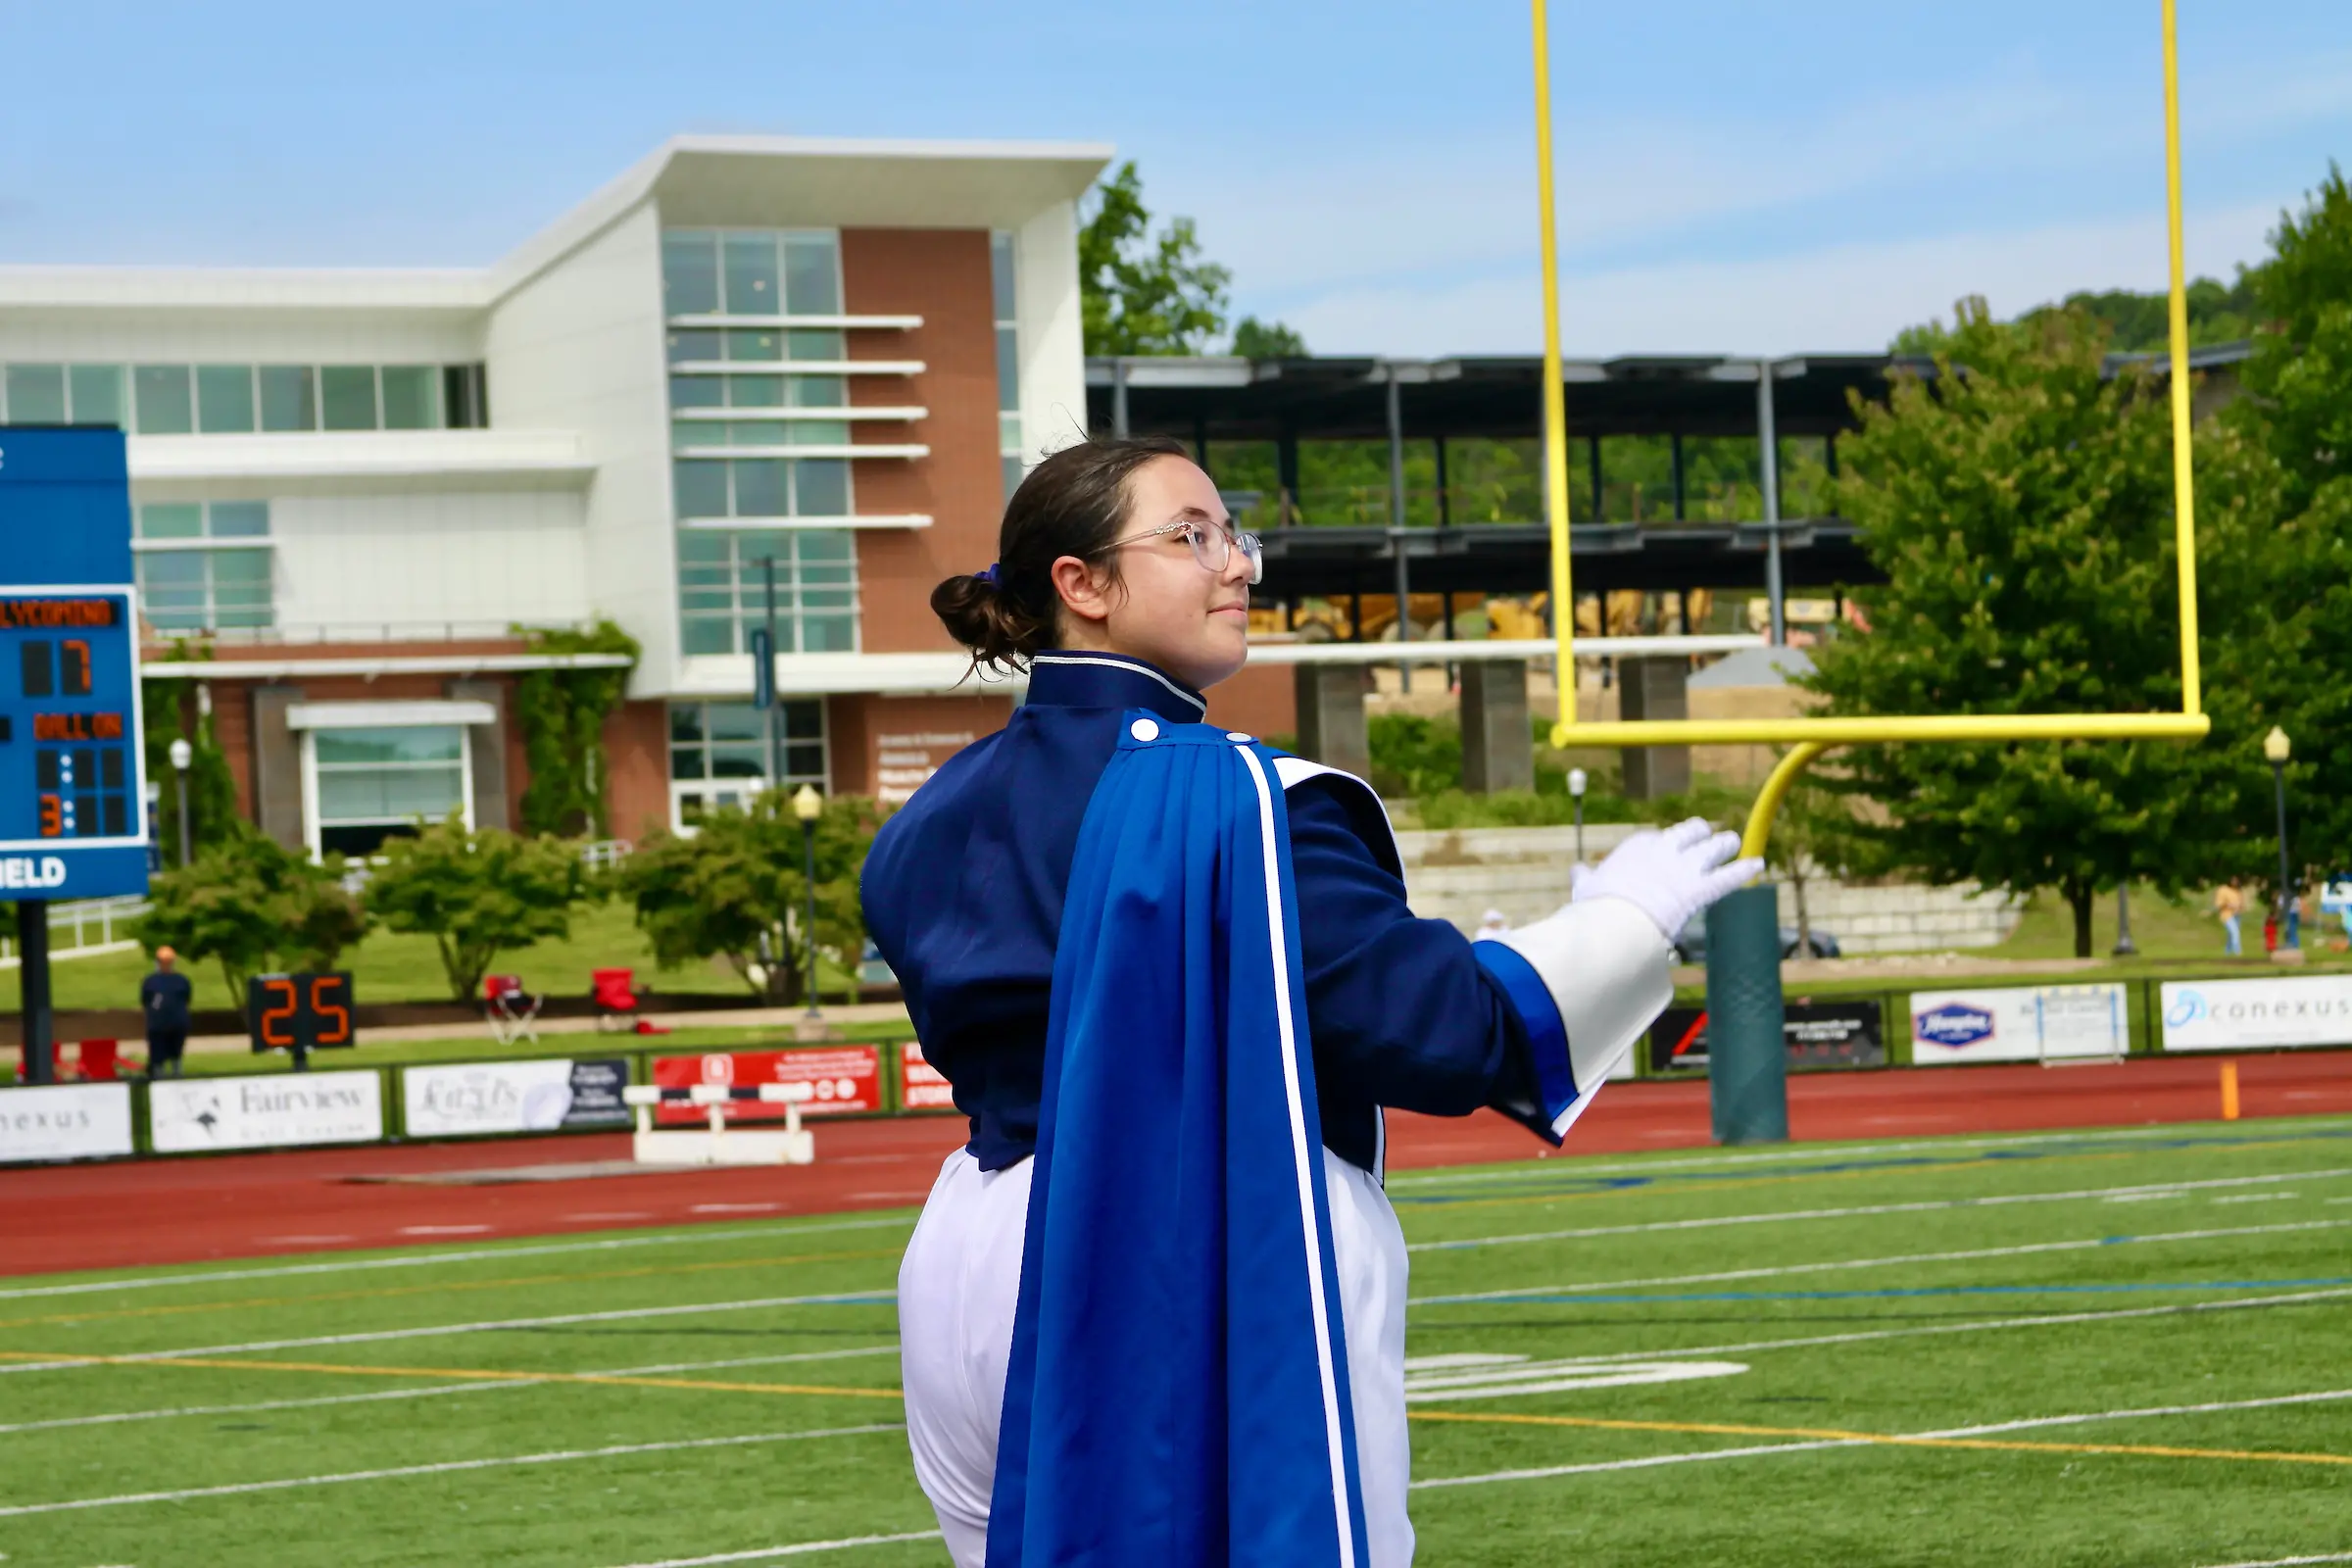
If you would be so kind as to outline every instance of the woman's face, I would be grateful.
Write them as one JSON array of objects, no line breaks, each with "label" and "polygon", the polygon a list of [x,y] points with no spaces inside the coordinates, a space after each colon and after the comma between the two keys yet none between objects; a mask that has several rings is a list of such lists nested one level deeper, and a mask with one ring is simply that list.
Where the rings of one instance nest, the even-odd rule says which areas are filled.
[{"label": "woman's face", "polygon": [[1149,662],[1196,689],[1204,689],[1236,673],[1246,662],[1250,564],[1238,546],[1231,549],[1223,571],[1204,570],[1182,531],[1138,538],[1170,523],[1191,522],[1212,532],[1232,529],[1232,522],[1209,476],[1189,460],[1165,455],[1138,469],[1129,480],[1130,508],[1116,537],[1126,542],[1116,552],[1117,584],[1100,566],[1090,570],[1070,556],[1055,562],[1054,578],[1063,595],[1066,645],[1096,647]]}]

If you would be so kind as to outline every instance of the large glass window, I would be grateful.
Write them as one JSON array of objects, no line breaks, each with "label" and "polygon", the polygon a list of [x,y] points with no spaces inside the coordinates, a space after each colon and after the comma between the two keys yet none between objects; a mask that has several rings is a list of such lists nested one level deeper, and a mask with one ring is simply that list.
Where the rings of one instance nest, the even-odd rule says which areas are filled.
[{"label": "large glass window", "polygon": [[379,427],[375,370],[373,367],[328,366],[321,368],[319,381],[323,428],[333,431],[371,430]]},{"label": "large glass window", "polygon": [[141,434],[189,434],[194,428],[190,367],[183,366],[139,366],[133,371],[137,431]]},{"label": "large glass window", "polygon": [[383,429],[416,430],[441,427],[441,371],[437,366],[387,366],[380,368]]},{"label": "large glass window", "polygon": [[269,431],[306,431],[318,428],[316,371],[312,367],[265,366],[258,368],[262,427]]},{"label": "large glass window", "polygon": [[[678,519],[796,517],[846,517],[852,515],[849,460],[834,458],[789,459],[775,457],[721,459],[684,456],[673,462],[674,499]],[[705,443],[706,434],[684,435],[690,427],[681,422],[679,439],[693,446]],[[724,432],[728,425],[707,427]]]},{"label": "large glass window", "polygon": [[66,374],[63,366],[14,365],[8,367],[5,378],[5,420],[17,424],[61,424],[67,422]]},{"label": "large glass window", "polygon": [[68,368],[72,398],[72,420],[78,424],[122,426],[124,413],[124,382],[122,367],[107,365],[76,365]]},{"label": "large glass window", "polygon": [[683,651],[690,656],[742,654],[750,650],[752,629],[765,624],[765,564],[773,562],[778,653],[855,652],[857,648],[857,572],[854,535],[845,530],[812,529],[768,531],[686,530],[679,535],[679,574]]},{"label": "large glass window", "polygon": [[458,810],[470,820],[465,729],[457,724],[310,730],[309,734],[316,810],[313,826],[315,849],[356,856],[372,855],[388,837],[412,833]]},{"label": "large glass window", "polygon": [[[689,830],[710,811],[748,805],[759,790],[769,785],[768,716],[748,703],[672,703],[669,708],[670,770],[675,825]],[[829,787],[823,700],[806,699],[781,702],[774,715],[783,775],[774,782],[787,790],[806,784]]]},{"label": "large glass window", "polygon": [[993,233],[991,251],[999,406],[1000,450],[1005,495],[1008,499],[1023,475],[1017,304],[1014,238],[1007,232]]},{"label": "large glass window", "polygon": [[265,628],[273,624],[272,565],[267,503],[259,502],[143,504],[135,514],[134,561],[143,615],[159,631],[172,632]]},{"label": "large glass window", "polygon": [[198,428],[205,433],[243,433],[256,429],[255,368],[250,366],[198,366],[195,370],[199,410]]},{"label": "large glass window", "polygon": [[668,230],[663,235],[664,307],[670,316],[728,315],[744,317],[835,316],[842,312],[838,235],[826,230]]},{"label": "large glass window", "polygon": [[114,425],[149,435],[342,430],[471,428],[487,423],[481,366],[313,366],[12,364],[0,368],[0,422]]},{"label": "large glass window", "polygon": [[670,316],[718,314],[721,308],[717,267],[717,235],[710,231],[670,230],[663,234],[664,312]]}]

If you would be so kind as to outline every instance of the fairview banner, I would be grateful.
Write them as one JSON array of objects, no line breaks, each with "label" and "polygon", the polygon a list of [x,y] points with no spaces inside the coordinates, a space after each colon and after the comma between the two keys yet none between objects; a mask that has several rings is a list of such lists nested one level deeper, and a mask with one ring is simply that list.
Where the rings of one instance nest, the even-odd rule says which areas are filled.
[{"label": "fairview banner", "polygon": [[130,1086],[124,1082],[25,1087],[0,1090],[0,1164],[129,1155],[133,1151]]},{"label": "fairview banner", "polygon": [[2313,975],[2292,978],[2168,982],[2161,987],[2163,1048],[2167,1052],[2352,1045],[2352,975]]},{"label": "fairview banner", "polygon": [[[750,1087],[766,1083],[803,1083],[809,1086],[811,1098],[800,1106],[803,1115],[876,1111],[882,1108],[881,1058],[879,1046],[866,1045],[779,1051],[719,1053],[691,1056],[667,1056],[654,1058],[654,1085],[664,1088],[687,1088],[699,1084]],[[781,1102],[728,1102],[720,1107],[728,1122],[783,1121],[788,1107]],[[657,1123],[665,1126],[708,1125],[708,1107],[666,1102],[655,1107]]]},{"label": "fairview banner", "polygon": [[901,1045],[902,1109],[955,1109],[953,1091],[948,1080],[928,1063],[922,1053],[919,1041],[908,1040]]},{"label": "fairview banner", "polygon": [[2126,990],[2120,982],[2077,985],[1918,992],[1909,996],[1914,1065],[1941,1065],[2001,1060],[2032,1060],[2124,1055],[2129,1043]]},{"label": "fairview banner", "polygon": [[148,1089],[152,1148],[161,1154],[225,1149],[250,1149],[378,1141],[384,1136],[381,1076],[371,1069],[161,1081]]},{"label": "fairview banner", "polygon": [[620,1058],[587,1060],[548,1058],[407,1068],[402,1071],[404,1128],[410,1137],[450,1137],[627,1127],[632,1117],[620,1095],[629,1080],[628,1062]]}]

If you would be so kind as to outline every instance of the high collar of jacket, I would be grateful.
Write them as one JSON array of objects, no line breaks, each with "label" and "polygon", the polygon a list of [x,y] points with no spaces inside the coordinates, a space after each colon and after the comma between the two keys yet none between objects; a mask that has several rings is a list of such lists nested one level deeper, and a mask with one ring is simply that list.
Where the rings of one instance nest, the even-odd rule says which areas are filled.
[{"label": "high collar of jacket", "polygon": [[1119,655],[1093,651],[1050,650],[1034,656],[1029,672],[1028,705],[1080,708],[1145,709],[1175,723],[1198,723],[1205,717],[1206,700],[1199,693],[1147,662]]}]

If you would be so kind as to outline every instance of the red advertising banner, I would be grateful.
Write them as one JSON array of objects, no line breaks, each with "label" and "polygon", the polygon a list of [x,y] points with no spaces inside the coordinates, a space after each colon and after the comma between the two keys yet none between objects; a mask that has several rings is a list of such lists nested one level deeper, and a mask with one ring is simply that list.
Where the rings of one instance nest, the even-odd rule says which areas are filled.
[{"label": "red advertising banner", "polygon": [[[702,1084],[748,1088],[768,1083],[802,1083],[809,1086],[811,1098],[800,1105],[803,1115],[875,1111],[882,1107],[881,1057],[879,1046],[867,1045],[792,1050],[725,1053],[654,1058],[654,1084],[662,1088],[687,1088]],[[783,1102],[728,1102],[720,1109],[728,1122],[781,1122],[788,1108]],[[655,1107],[656,1121],[662,1126],[708,1125],[708,1107],[666,1102]]]},{"label": "red advertising banner", "polygon": [[909,1110],[954,1109],[953,1091],[949,1081],[928,1063],[922,1053],[919,1041],[909,1040],[901,1045],[902,1109]]}]

